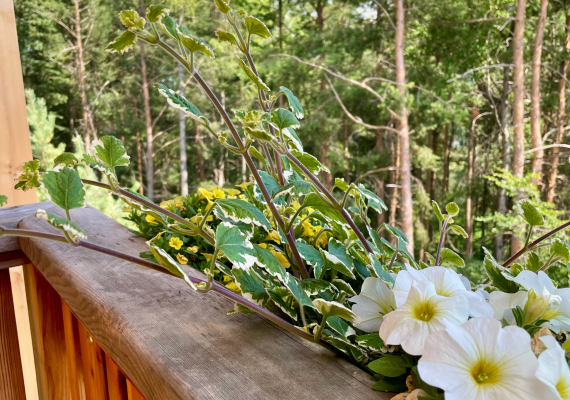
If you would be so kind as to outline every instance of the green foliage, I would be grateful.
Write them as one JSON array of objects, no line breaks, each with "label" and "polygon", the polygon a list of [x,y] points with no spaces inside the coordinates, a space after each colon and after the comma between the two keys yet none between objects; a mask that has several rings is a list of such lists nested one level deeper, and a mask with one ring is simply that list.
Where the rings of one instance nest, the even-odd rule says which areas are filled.
[{"label": "green foliage", "polygon": [[78,243],[79,241],[87,239],[87,235],[84,230],[74,223],[65,218],[64,218],[48,213],[44,210],[39,209],[36,214],[36,218],[42,219],[48,222],[52,226],[61,230],[65,232],[74,243]]},{"label": "green foliage", "polygon": [[50,171],[46,173],[42,180],[42,184],[47,193],[48,199],[66,211],[72,209],[85,207],[86,203],[85,198],[85,191],[80,177],[76,170],[65,167],[59,171]]},{"label": "green foliage", "polygon": [[40,187],[41,174],[39,169],[40,167],[40,160],[32,160],[24,163],[22,169],[22,173],[17,179],[18,183],[13,187],[16,189],[21,189],[24,191]]},{"label": "green foliage", "polygon": [[8,197],[4,195],[0,195],[0,207],[4,206],[7,202],[8,201]]}]

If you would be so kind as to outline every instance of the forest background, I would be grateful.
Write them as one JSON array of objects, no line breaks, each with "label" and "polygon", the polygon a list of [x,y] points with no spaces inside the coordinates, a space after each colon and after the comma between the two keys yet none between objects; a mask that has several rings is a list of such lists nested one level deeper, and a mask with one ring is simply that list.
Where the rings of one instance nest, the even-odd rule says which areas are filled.
[{"label": "forest background", "polygon": [[[439,226],[429,201],[456,202],[464,212],[459,216],[470,237],[450,236],[447,244],[468,261],[462,272],[479,282],[485,246],[500,260],[522,247],[523,225],[516,212],[516,200],[528,197],[547,218],[544,229],[553,228],[569,218],[570,188],[568,182],[570,147],[567,104],[570,37],[570,5],[561,0],[506,1],[502,0],[312,0],[238,0],[231,3],[264,21],[272,33],[272,41],[254,41],[252,49],[263,81],[274,90],[283,85],[295,92],[307,114],[298,133],[307,151],[318,157],[332,172],[320,174],[324,185],[331,188],[336,178],[361,183],[378,194],[389,207],[389,211],[373,219],[373,227],[385,223],[400,228],[410,239],[416,257],[425,259],[437,244]],[[131,8],[143,11],[148,4],[119,0],[15,0],[15,10],[34,155],[46,168],[60,151],[81,152],[100,136],[113,135],[121,139],[131,156],[131,165],[120,174],[121,182],[158,202],[194,192],[197,188],[228,187],[250,180],[244,160],[223,148],[196,125],[167,104],[153,86],[161,82],[183,93],[222,130],[223,121],[193,80],[157,50],[143,44],[122,55],[107,53],[104,48],[121,32],[118,11]],[[200,59],[198,69],[218,94],[227,111],[253,109],[257,91],[239,67],[234,49],[217,39],[214,29],[228,25],[211,0],[164,0],[183,25],[214,47],[217,60]],[[93,204],[121,220],[122,206],[99,192],[90,196]],[[548,270],[560,282],[567,282],[568,266],[558,265]]]}]

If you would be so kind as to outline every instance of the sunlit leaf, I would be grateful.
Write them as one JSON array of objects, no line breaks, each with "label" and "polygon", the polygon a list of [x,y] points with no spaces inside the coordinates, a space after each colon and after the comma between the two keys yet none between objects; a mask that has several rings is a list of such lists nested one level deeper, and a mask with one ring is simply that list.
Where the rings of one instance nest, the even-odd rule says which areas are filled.
[{"label": "sunlit leaf", "polygon": [[434,200],[431,201],[434,212],[436,215],[439,221],[442,222],[444,219],[444,217],[437,202]]},{"label": "sunlit leaf", "polygon": [[188,116],[194,120],[202,124],[207,124],[208,121],[196,106],[185,98],[171,89],[162,84],[154,85],[162,96],[163,95],[167,100],[168,104],[175,108],[184,112]]},{"label": "sunlit leaf", "polygon": [[464,267],[465,263],[463,259],[457,254],[450,249],[446,248],[444,248],[441,252],[440,261],[440,265],[442,266],[451,265],[459,267]]},{"label": "sunlit leaf", "polygon": [[301,195],[305,195],[310,193],[310,189],[312,186],[312,182],[302,181],[294,181],[284,186],[277,191],[273,196],[274,199],[289,194]]},{"label": "sunlit leaf", "polygon": [[106,47],[107,52],[117,52],[121,54],[125,53],[133,47],[137,40],[136,34],[129,30],[124,32]]},{"label": "sunlit leaf", "polygon": [[358,184],[357,189],[361,192],[362,196],[366,198],[368,202],[368,206],[377,211],[380,215],[383,211],[388,209],[383,200],[379,198],[376,194],[367,189],[362,184]]},{"label": "sunlit leaf", "polygon": [[274,126],[281,130],[289,127],[294,128],[298,128],[300,125],[300,123],[292,112],[281,108],[278,108],[271,113],[271,121]]},{"label": "sunlit leaf", "polygon": [[161,20],[157,23],[164,32],[173,39],[179,42],[180,38],[178,33],[178,29],[177,24],[169,15],[164,15]]},{"label": "sunlit leaf", "polygon": [[54,162],[54,167],[63,166],[68,166],[72,167],[76,165],[79,162],[75,154],[67,152],[64,152],[55,158],[53,162]]},{"label": "sunlit leaf", "polygon": [[42,180],[42,185],[46,190],[46,195],[50,201],[57,205],[65,210],[84,207],[86,205],[85,196],[85,190],[79,174],[73,169],[66,167],[59,171],[51,171],[45,174]]},{"label": "sunlit leaf", "polygon": [[147,8],[146,13],[146,17],[149,22],[154,23],[158,22],[165,16],[169,14],[170,10],[167,6],[160,4],[155,4],[157,5],[152,5]]},{"label": "sunlit leaf", "polygon": [[355,322],[358,317],[349,309],[343,305],[337,302],[331,301],[327,301],[323,299],[318,298],[314,300],[313,299],[313,303],[318,310],[322,315],[327,317],[332,316],[336,316],[347,321],[351,322]]},{"label": "sunlit leaf", "polygon": [[[321,163],[313,156],[311,154],[291,149],[290,151],[292,155],[298,159],[312,174],[316,174],[321,171],[330,172],[328,168]],[[303,171],[299,170],[300,174]]]},{"label": "sunlit leaf", "polygon": [[345,222],[343,217],[341,213],[337,210],[326,203],[324,201],[320,196],[315,193],[311,193],[306,196],[303,205],[317,210],[322,214],[330,219],[343,223]]},{"label": "sunlit leaf", "polygon": [[163,249],[157,246],[149,240],[147,244],[152,254],[158,263],[159,264],[175,275],[184,279],[184,280],[189,286],[195,290],[197,290],[197,286],[190,280],[188,276],[184,271],[181,265],[171,256]]},{"label": "sunlit leaf", "polygon": [[450,228],[450,232],[454,233],[454,234],[462,236],[463,238],[467,238],[468,236],[467,232],[460,226],[458,225],[451,225]]},{"label": "sunlit leaf", "polygon": [[265,227],[268,231],[271,230],[271,225],[261,210],[260,210],[252,204],[244,200],[238,199],[219,199],[215,201],[217,205],[216,211],[219,210],[223,217],[231,220],[235,222],[242,222],[246,224],[252,224]]},{"label": "sunlit leaf", "polygon": [[215,2],[217,9],[221,12],[225,14],[231,10],[231,9],[229,6],[229,1],[227,2],[224,0],[215,0]]},{"label": "sunlit leaf", "polygon": [[73,222],[61,217],[48,213],[44,210],[38,209],[35,215],[37,219],[42,219],[46,221],[51,225],[56,228],[60,229],[66,232],[73,242],[78,243],[82,240],[87,240],[87,235],[83,229]]},{"label": "sunlit leaf", "polygon": [[92,146],[95,150],[95,156],[99,162],[108,166],[112,171],[116,167],[129,165],[130,161],[130,157],[126,154],[126,150],[121,141],[113,136],[104,136],[97,140],[93,141]]},{"label": "sunlit leaf", "polygon": [[544,218],[533,204],[527,199],[522,199],[518,204],[518,211],[525,221],[531,226],[540,226],[544,224]]},{"label": "sunlit leaf", "polygon": [[304,111],[299,101],[296,96],[292,93],[292,91],[287,88],[281,85],[280,90],[287,98],[291,109],[291,110],[297,118],[304,118]]},{"label": "sunlit leaf", "polygon": [[178,27],[178,33],[180,41],[185,48],[192,53],[196,52],[200,52],[206,55],[211,58],[214,58],[214,52],[210,45],[203,40],[195,37],[186,29],[182,27]]},{"label": "sunlit leaf", "polygon": [[222,41],[227,42],[239,48],[237,40],[233,34],[220,29],[219,29],[215,31],[215,33],[221,42]]},{"label": "sunlit leaf", "polygon": [[40,166],[40,160],[32,160],[24,163],[22,167],[22,174],[16,179],[18,182],[14,187],[14,189],[21,189],[24,191],[31,189],[40,187],[41,174],[39,170]]},{"label": "sunlit leaf", "polygon": [[274,139],[274,136],[262,129],[257,129],[246,127],[245,126],[244,130],[247,134],[256,139],[263,142],[268,142]]},{"label": "sunlit leaf", "polygon": [[257,86],[259,90],[265,90],[269,91],[270,90],[268,86],[261,80],[261,78],[257,76],[245,62],[240,58],[238,58],[238,62],[243,71],[244,71],[250,80]]},{"label": "sunlit leaf", "polygon": [[446,205],[446,210],[448,214],[452,217],[456,216],[459,212],[459,208],[457,204],[453,202],[451,202]]},{"label": "sunlit leaf", "polygon": [[562,261],[567,265],[570,261],[570,251],[563,241],[562,240],[557,238],[558,239],[554,239],[550,247],[550,256],[554,258],[555,257],[560,257]]},{"label": "sunlit leaf", "polygon": [[263,38],[271,38],[271,33],[263,22],[256,18],[248,15],[245,19],[245,24],[248,31],[250,35],[257,35]]},{"label": "sunlit leaf", "polygon": [[142,30],[146,22],[144,18],[140,16],[136,10],[124,10],[119,13],[119,18],[122,24],[128,29],[134,31]]},{"label": "sunlit leaf", "polygon": [[243,232],[236,226],[223,221],[218,226],[216,230],[216,248],[222,251],[228,260],[233,263],[234,268],[248,270],[255,264],[257,255],[249,239],[251,235]]}]

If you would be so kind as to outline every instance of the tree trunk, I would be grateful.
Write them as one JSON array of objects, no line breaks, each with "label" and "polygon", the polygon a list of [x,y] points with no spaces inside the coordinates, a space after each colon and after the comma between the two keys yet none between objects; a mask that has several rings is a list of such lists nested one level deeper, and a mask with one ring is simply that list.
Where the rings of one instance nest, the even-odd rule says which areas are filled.
[{"label": "tree trunk", "polygon": [[[514,129],[513,142],[513,174],[515,177],[522,178],[524,173],[524,79],[524,30],[526,6],[526,0],[518,0],[517,5],[516,20],[513,38],[513,46],[514,44],[513,57],[514,66],[513,75],[514,91],[513,106],[513,125]],[[511,255],[515,254],[523,247],[522,239],[517,236],[513,233],[511,240]]]},{"label": "tree trunk", "polygon": [[[557,129],[553,144],[560,144],[562,140],[565,123],[565,99],[566,77],[569,63],[568,59],[566,59],[560,63],[560,73],[561,75],[559,80],[558,95]],[[548,202],[554,202],[556,186],[556,182],[558,171],[560,147],[554,147],[552,150],[552,163],[549,171],[545,193],[545,200]],[[565,48],[567,55],[570,50],[570,13],[566,17],[566,29]]]},{"label": "tree trunk", "polygon": [[[407,237],[409,242],[407,246],[408,251],[413,254],[414,248],[413,225],[413,215],[411,185],[411,175],[410,152],[409,136],[408,117],[408,111],[404,105],[401,110],[398,122],[400,146],[400,162],[401,202],[401,217],[402,231]],[[396,79],[398,86],[398,91],[401,96],[405,96],[407,92],[406,87],[406,79],[404,57],[404,36],[405,22],[404,7],[403,0],[396,0],[396,47],[395,51],[396,55]]]},{"label": "tree trunk", "polygon": [[448,191],[449,181],[449,167],[450,151],[453,134],[450,135],[450,123],[445,124],[444,137],[443,163],[442,191],[442,201],[444,201]]},{"label": "tree trunk", "polygon": [[[509,67],[504,67],[503,72],[503,90],[500,103],[498,108],[499,118],[501,122],[502,138],[502,168],[506,171],[510,170],[511,147],[510,140],[510,126],[509,128],[510,115],[508,97],[510,91],[509,82]],[[498,233],[494,239],[494,248],[495,258],[500,261],[504,258],[504,237],[502,233]],[[507,198],[505,189],[501,188],[498,188],[497,197],[497,211],[505,216],[507,212]]]},{"label": "tree trunk", "polygon": [[[399,187],[400,175],[400,146],[401,144],[398,135],[395,135],[391,141],[390,148],[391,160],[391,164],[396,168],[390,172],[390,182],[392,187],[389,211],[390,212],[389,221],[390,226],[396,226],[396,216],[398,204]],[[393,241],[395,237],[391,237],[391,241]]]},{"label": "tree trunk", "polygon": [[79,5],[79,0],[74,0],[75,18],[75,27],[76,47],[77,51],[76,58],[77,64],[76,69],[82,107],[83,129],[83,138],[86,152],[87,154],[90,150],[91,135],[94,139],[97,139],[97,135],[95,130],[87,97],[86,91],[84,58],[82,38],[81,17]]},{"label": "tree trunk", "polygon": [[349,155],[348,136],[348,126],[347,122],[343,118],[343,153],[345,161],[346,166],[345,173],[345,181],[350,184],[350,159]]},{"label": "tree trunk", "polygon": [[466,201],[466,231],[468,235],[466,242],[466,254],[468,260],[472,257],[473,249],[473,214],[472,187],[474,171],[476,142],[477,141],[475,125],[475,121],[479,113],[479,108],[473,107],[471,115],[471,123],[469,131],[468,146],[468,159],[467,182],[467,191],[468,193]]},{"label": "tree trunk", "polygon": [[[536,30],[536,37],[534,47],[532,62],[531,102],[531,145],[533,149],[539,148],[543,146],[540,125],[541,112],[540,107],[540,88],[541,66],[541,58],[543,43],[544,31],[548,5],[548,0],[541,0],[540,13]],[[538,185],[542,180],[542,167],[544,155],[544,150],[538,150],[533,153],[532,172],[539,175],[533,182]]]},{"label": "tree trunk", "polygon": [[[188,196],[188,174],[187,163],[186,140],[186,117],[184,112],[181,109],[179,112],[179,123],[180,145],[180,152],[181,192],[181,196]],[[185,97],[184,70],[183,65],[179,63],[178,68],[180,87],[180,95]]]},{"label": "tree trunk", "polygon": [[153,201],[154,195],[154,174],[153,151],[153,134],[150,104],[150,98],[148,86],[148,81],[145,54],[145,44],[141,41],[140,46],[141,67],[144,107],[146,130],[146,169],[147,197]]},{"label": "tree trunk", "polygon": [[[279,49],[282,54],[283,44],[282,28],[283,24],[283,0],[279,0],[278,5],[278,21],[279,43]],[[278,105],[279,103],[279,108],[283,108],[283,96],[279,96]],[[282,81],[280,81],[280,85],[282,85]]]},{"label": "tree trunk", "polygon": [[200,182],[202,182],[206,181],[206,179],[204,167],[204,162],[202,152],[202,140],[199,127],[199,124],[195,122],[195,134],[196,152],[198,160],[198,169]]}]

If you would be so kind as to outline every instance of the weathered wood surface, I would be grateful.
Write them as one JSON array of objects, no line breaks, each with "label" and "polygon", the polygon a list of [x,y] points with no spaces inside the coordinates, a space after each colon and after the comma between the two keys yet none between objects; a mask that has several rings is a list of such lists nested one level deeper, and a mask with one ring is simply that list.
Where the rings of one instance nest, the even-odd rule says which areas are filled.
[{"label": "weathered wood surface", "polygon": [[[225,315],[233,306],[232,302],[215,293],[201,294],[193,292],[180,280],[131,263],[62,243],[27,238],[19,240],[22,249],[106,352],[148,400],[230,399],[234,400],[257,399],[329,399],[389,399],[388,395],[372,391],[367,374],[320,347],[286,333],[256,315]],[[95,210],[87,209],[73,210],[72,218],[88,232],[90,242],[135,255],[146,249],[143,239],[132,234],[114,221]],[[33,217],[22,221],[19,228],[54,232],[53,228]],[[203,277],[201,273],[188,268],[190,274]]]}]

